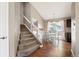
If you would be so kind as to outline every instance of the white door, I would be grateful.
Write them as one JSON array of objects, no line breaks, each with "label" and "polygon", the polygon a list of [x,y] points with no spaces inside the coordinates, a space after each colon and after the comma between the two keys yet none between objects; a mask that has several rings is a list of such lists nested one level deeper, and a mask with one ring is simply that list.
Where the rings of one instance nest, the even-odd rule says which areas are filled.
[{"label": "white door", "polygon": [[9,46],[8,42],[9,44],[8,39],[8,3],[6,2],[0,2],[0,57],[8,57],[9,55],[9,49],[8,44]]}]

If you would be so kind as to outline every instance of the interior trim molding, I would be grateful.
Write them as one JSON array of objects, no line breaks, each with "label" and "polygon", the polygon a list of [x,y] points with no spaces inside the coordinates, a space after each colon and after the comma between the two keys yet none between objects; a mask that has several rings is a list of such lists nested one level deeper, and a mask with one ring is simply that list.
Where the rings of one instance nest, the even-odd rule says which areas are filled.
[{"label": "interior trim molding", "polygon": [[72,49],[71,50],[72,56],[75,57],[75,56]]}]

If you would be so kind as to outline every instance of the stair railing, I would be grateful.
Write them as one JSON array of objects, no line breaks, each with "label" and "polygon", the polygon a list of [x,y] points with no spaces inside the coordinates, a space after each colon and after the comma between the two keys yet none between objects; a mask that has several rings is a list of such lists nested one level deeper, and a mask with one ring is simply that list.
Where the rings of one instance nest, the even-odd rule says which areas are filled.
[{"label": "stair railing", "polygon": [[[23,22],[24,24],[33,35],[41,44],[43,43],[39,41],[41,40],[37,37],[40,36],[38,34],[39,28],[34,25],[26,16],[22,16],[24,17]],[[36,34],[34,34],[33,29],[33,27],[36,31]]]}]

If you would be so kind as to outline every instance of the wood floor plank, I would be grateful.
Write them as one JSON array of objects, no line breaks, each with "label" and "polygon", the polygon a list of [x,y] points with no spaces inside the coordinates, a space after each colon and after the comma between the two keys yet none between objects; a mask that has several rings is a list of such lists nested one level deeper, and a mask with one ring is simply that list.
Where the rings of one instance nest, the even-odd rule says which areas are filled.
[{"label": "wood floor plank", "polygon": [[71,46],[69,42],[63,41],[60,40],[58,45],[48,42],[44,42],[43,47],[36,50],[35,52],[28,56],[29,57],[72,57],[71,50]]}]

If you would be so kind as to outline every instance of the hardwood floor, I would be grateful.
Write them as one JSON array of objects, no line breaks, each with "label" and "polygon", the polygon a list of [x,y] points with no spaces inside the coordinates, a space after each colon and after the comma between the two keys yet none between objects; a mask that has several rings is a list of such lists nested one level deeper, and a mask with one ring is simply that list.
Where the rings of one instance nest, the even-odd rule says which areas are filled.
[{"label": "hardwood floor", "polygon": [[35,52],[28,56],[29,57],[71,57],[72,56],[71,51],[71,47],[70,43],[63,41],[60,40],[58,45],[57,43],[57,45],[52,43],[46,42],[45,41],[43,45],[45,45],[43,47],[36,50]]}]

